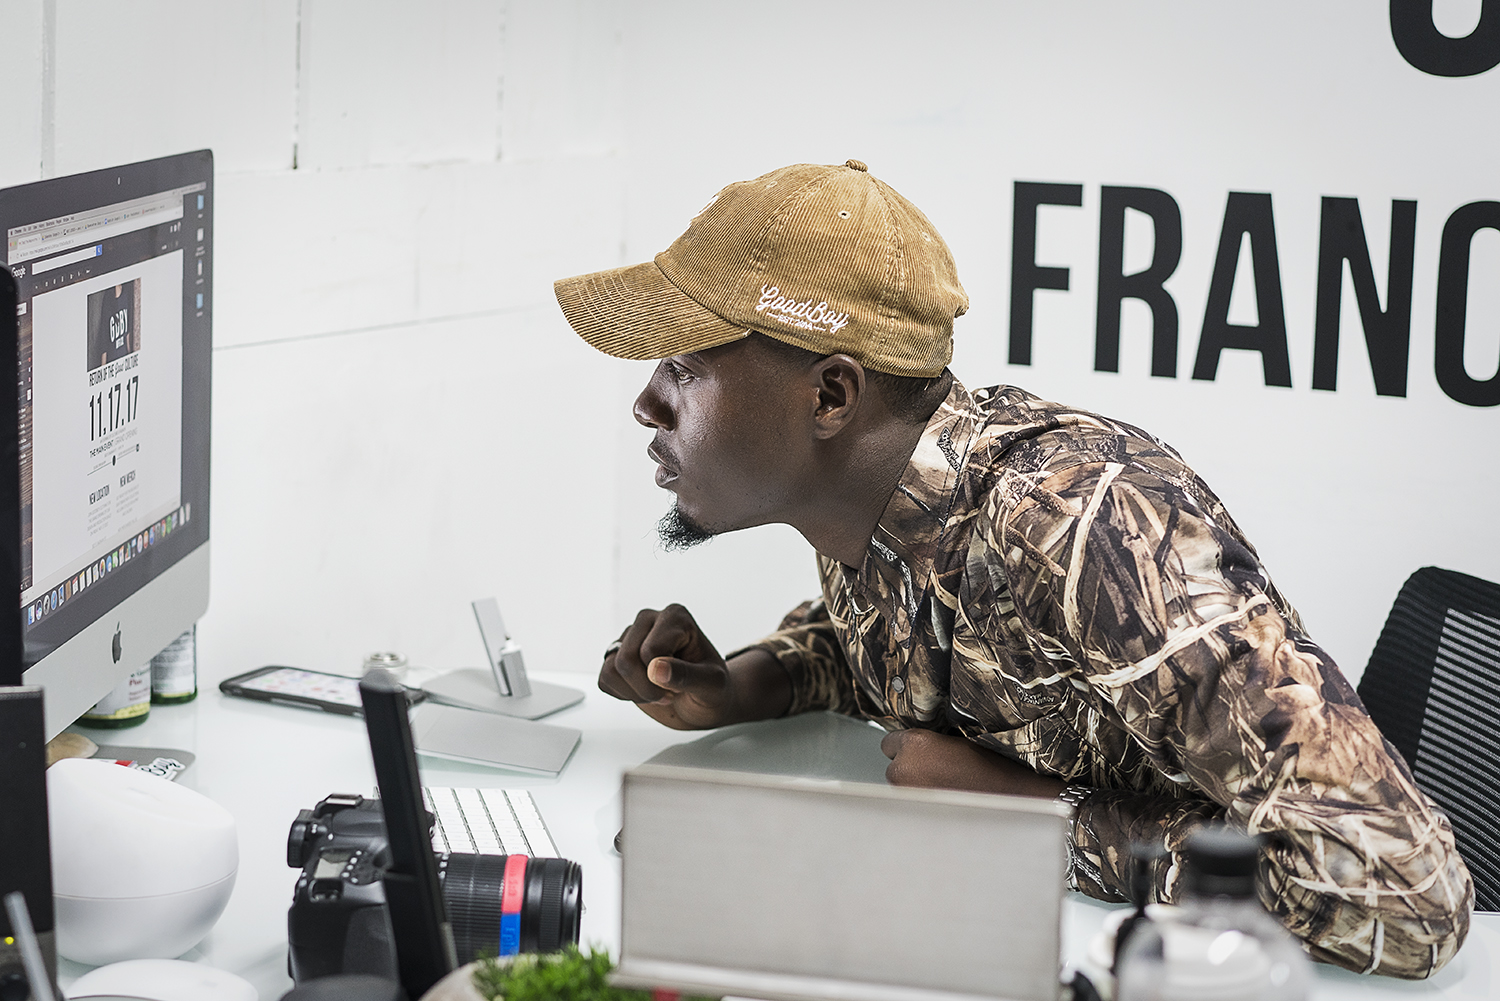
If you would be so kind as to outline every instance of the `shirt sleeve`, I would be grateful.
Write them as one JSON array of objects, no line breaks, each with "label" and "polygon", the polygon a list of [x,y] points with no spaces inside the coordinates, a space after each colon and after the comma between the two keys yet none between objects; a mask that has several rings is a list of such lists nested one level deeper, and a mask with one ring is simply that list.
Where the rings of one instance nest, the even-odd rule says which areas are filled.
[{"label": "shirt sleeve", "polygon": [[1039,650],[1076,665],[1073,686],[1125,731],[1181,796],[1165,796],[1102,788],[1079,803],[1073,848],[1078,886],[1098,898],[1123,899],[1131,841],[1163,842],[1170,852],[1155,875],[1158,897],[1170,901],[1177,895],[1181,842],[1205,819],[1218,818],[1269,839],[1258,883],[1261,899],[1317,958],[1356,970],[1407,978],[1428,977],[1455,955],[1467,932],[1474,891],[1447,819],[1416,786],[1405,761],[1377,730],[1351,686],[1329,656],[1302,633],[1295,613],[1269,582],[1255,553],[1214,498],[1179,463],[1164,475],[1139,463],[1091,462],[1056,472],[1037,483],[996,527],[1015,607]]},{"label": "shirt sleeve", "polygon": [[789,716],[812,711],[828,710],[848,715],[858,715],[852,677],[841,642],[822,598],[804,602],[784,618],[778,631],[750,646],[729,655],[755,648],[763,649],[776,658],[787,672],[792,682],[792,701],[785,715]]}]

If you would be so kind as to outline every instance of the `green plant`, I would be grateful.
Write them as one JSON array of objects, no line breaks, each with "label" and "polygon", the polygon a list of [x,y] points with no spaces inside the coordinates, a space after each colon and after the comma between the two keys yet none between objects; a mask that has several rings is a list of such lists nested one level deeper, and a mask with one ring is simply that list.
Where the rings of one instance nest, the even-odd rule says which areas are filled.
[{"label": "green plant", "polygon": [[[520,955],[506,965],[489,956],[481,958],[473,976],[473,985],[487,1001],[601,1001],[652,1001],[652,993],[613,987],[606,978],[614,965],[606,952],[591,947],[587,956],[571,943],[558,953],[547,955]],[[704,1001],[685,998],[681,1001]]]}]

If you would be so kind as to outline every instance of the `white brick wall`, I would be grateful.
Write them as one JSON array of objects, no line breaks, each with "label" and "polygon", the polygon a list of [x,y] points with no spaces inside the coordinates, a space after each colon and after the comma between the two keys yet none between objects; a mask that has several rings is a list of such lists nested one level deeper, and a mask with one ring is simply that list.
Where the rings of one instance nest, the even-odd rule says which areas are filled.
[{"label": "white brick wall", "polygon": [[174,0],[147,0],[125,4],[98,0],[57,0],[53,66],[56,101],[54,174],[62,175],[204,147],[213,148],[219,173],[290,168],[295,119],[297,1],[285,0],[201,4]]},{"label": "white brick wall", "polygon": [[[596,437],[600,419],[585,406],[563,406],[550,395],[565,382],[610,385],[610,361],[592,352],[545,306],[473,318],[221,351],[216,355],[214,520],[213,649],[224,658],[353,668],[366,650],[396,648],[424,663],[481,665],[484,659],[467,601],[494,594],[535,668],[574,668],[595,652],[610,614],[614,523],[611,500],[596,488],[614,475],[611,452],[584,453],[602,469],[576,461],[575,444]],[[514,363],[517,356],[544,359],[548,374]]]},{"label": "white brick wall", "polygon": [[368,649],[393,646],[428,664],[480,663],[483,656],[466,602],[495,594],[536,667],[594,670],[598,651],[616,631],[615,456],[611,446],[629,412],[615,403],[619,371],[573,336],[551,300],[553,278],[620,263],[623,223],[619,133],[619,10],[611,3],[353,0],[237,0],[217,3],[6,0],[0,11],[8,58],[0,62],[0,186],[79,171],[209,146],[217,164],[213,599],[199,634],[206,682],[270,661],[349,670]]},{"label": "white brick wall", "polygon": [[0,184],[11,184],[37,179],[40,173],[41,157],[43,98],[43,4],[36,2],[8,2],[0,7],[0,36],[5,39],[6,57],[0,60],[0,92],[7,97],[0,105]]},{"label": "white brick wall", "polygon": [[501,145],[506,160],[530,160],[572,156],[597,156],[617,152],[625,142],[622,114],[628,85],[622,37],[627,23],[634,19],[637,4],[612,0],[511,0],[506,9]]},{"label": "white brick wall", "polygon": [[500,144],[503,3],[498,0],[446,0],[440,3],[370,2],[366,0],[301,0],[298,167],[316,170],[340,170],[387,164],[428,164],[451,161],[486,162],[496,160]]},{"label": "white brick wall", "polygon": [[216,342],[221,347],[364,329],[552,302],[551,281],[569,272],[613,265],[618,257],[621,197],[615,157],[600,156],[513,163],[502,161],[401,165],[325,171],[303,170],[221,176],[219,187]]}]

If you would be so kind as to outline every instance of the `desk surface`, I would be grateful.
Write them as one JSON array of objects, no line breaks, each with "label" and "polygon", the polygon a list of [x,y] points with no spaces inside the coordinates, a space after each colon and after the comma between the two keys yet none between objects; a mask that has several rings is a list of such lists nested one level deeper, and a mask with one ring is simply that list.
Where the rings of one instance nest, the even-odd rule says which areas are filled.
[{"label": "desk surface", "polygon": [[[263,1001],[276,1001],[292,984],[286,973],[286,915],[297,873],[284,864],[288,828],[298,813],[332,792],[369,793],[376,785],[362,720],[232,698],[210,689],[185,706],[156,706],[140,728],[120,732],[81,730],[97,742],[181,748],[195,752],[198,761],[178,780],[229,808],[239,824],[240,866],[234,893],[214,932],[185,957],[236,973],[254,983]],[[682,764],[696,759],[728,766],[755,760],[767,771],[812,773],[827,777],[879,779],[884,763],[873,740],[869,759],[847,753],[852,722],[841,718],[780,721],[788,734],[814,753],[795,762],[743,728],[714,738],[668,730],[629,705],[598,693],[590,676],[536,673],[540,677],[586,690],[585,702],[547,719],[583,730],[582,742],[559,778],[545,778],[421,756],[424,785],[529,788],[562,854],[583,866],[585,907],[580,941],[619,953],[620,865],[611,844],[620,822],[620,780],[624,771],[657,755]],[[1386,996],[1474,999],[1500,997],[1500,914],[1477,915],[1465,948],[1436,978],[1416,984],[1361,976],[1319,965],[1316,998],[1332,1000]],[[1078,959],[1112,907],[1069,893],[1064,909],[1065,959]],[[60,959],[60,976],[65,987],[88,968]]]}]

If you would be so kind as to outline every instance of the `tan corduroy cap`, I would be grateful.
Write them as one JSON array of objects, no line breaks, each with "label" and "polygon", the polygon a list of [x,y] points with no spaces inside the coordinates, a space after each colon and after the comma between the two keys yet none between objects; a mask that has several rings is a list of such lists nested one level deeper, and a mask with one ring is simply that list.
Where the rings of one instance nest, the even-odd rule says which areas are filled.
[{"label": "tan corduroy cap", "polygon": [[691,222],[686,232],[651,262],[558,280],[554,290],[565,316],[581,337],[605,353],[628,359],[656,359],[703,350],[746,337],[751,329],[819,354],[848,353],[868,368],[897,375],[930,377],[940,373],[951,358],[953,321],[968,305],[949,249],[925,215],[855,159],[838,166],[798,164],[726,186]]}]

